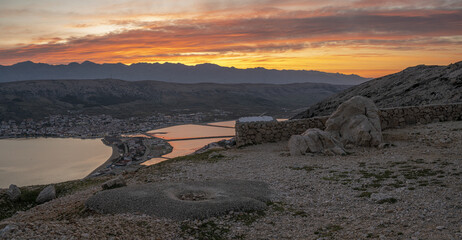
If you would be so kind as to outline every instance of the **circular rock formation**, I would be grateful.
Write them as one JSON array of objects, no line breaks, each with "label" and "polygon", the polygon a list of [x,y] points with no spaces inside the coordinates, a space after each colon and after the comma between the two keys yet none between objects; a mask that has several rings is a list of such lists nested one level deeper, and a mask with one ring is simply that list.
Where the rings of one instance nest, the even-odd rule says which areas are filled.
[{"label": "circular rock formation", "polygon": [[87,207],[98,212],[114,214],[119,213],[141,213],[153,216],[163,217],[180,220],[189,219],[202,219],[223,214],[230,211],[239,211],[262,210],[266,209],[266,202],[270,200],[270,191],[266,183],[253,181],[237,180],[217,180],[215,181],[193,182],[177,183],[136,185],[115,189],[100,192],[88,199],[86,203]]}]

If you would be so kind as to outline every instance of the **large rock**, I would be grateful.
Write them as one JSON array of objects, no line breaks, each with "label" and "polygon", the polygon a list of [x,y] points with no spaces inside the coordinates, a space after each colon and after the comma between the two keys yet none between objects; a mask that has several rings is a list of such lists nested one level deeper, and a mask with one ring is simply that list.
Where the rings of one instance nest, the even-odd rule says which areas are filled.
[{"label": "large rock", "polygon": [[104,190],[110,189],[126,186],[126,183],[123,177],[122,176],[118,176],[118,177],[107,181],[102,184],[103,191]]},{"label": "large rock", "polygon": [[193,219],[203,219],[228,213],[232,211],[240,212],[255,211],[267,209],[266,202],[270,201],[272,193],[267,184],[263,182],[231,179],[221,180],[214,179],[209,181],[197,182],[163,183],[135,185],[99,192],[87,200],[85,204],[87,208],[103,213],[112,214],[130,213],[135,214],[145,214],[153,216],[169,218],[178,220]]},{"label": "large rock", "polygon": [[36,199],[36,202],[40,204],[54,199],[56,198],[56,191],[54,186],[52,185],[50,185],[46,187],[41,191]]},{"label": "large rock", "polygon": [[289,148],[291,156],[297,156],[304,155],[308,152],[315,153],[323,153],[327,155],[342,155],[346,154],[341,143],[337,140],[329,133],[316,128],[311,128],[313,129],[309,129],[300,135],[293,135],[289,140]]},{"label": "large rock", "polygon": [[334,113],[329,118],[326,122],[326,131],[330,133],[334,137],[340,140],[344,145],[351,144],[358,146],[367,146],[365,147],[377,146],[382,143],[382,137],[379,113],[379,111],[373,101],[368,98],[360,96],[355,96],[340,105]]},{"label": "large rock", "polygon": [[17,201],[19,200],[21,196],[21,192],[19,188],[15,185],[13,184],[12,183],[6,193],[9,199],[9,200],[13,201]]}]

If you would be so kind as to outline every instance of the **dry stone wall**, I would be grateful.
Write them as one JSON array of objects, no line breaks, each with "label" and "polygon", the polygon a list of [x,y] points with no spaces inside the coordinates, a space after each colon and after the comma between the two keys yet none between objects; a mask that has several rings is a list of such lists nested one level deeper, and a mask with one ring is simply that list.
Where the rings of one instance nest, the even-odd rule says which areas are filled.
[{"label": "dry stone wall", "polygon": [[[236,135],[236,142],[237,146],[242,146],[246,145],[287,140],[293,135],[301,134],[310,128],[317,128],[324,129],[328,116],[311,118],[291,120],[279,122],[275,121],[265,122],[249,122],[241,123],[237,122],[235,127]],[[462,103],[457,103],[453,104],[439,105],[416,106],[380,109],[380,114],[382,130],[392,128],[397,128],[409,125],[418,124],[425,124],[435,122],[462,120]]]},{"label": "dry stone wall", "polygon": [[380,112],[381,123],[382,129],[394,128],[417,124],[425,124],[435,122],[451,121],[462,120],[462,102],[457,104],[437,105],[415,106],[409,107],[391,108],[381,109]]}]

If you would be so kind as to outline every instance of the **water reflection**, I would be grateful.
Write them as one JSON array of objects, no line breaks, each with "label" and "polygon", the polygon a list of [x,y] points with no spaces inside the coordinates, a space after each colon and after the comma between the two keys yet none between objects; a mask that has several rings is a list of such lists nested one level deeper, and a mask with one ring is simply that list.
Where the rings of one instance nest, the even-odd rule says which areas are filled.
[{"label": "water reflection", "polygon": [[180,125],[149,131],[148,130],[147,134],[160,138],[168,140],[176,139],[199,138],[207,137],[226,136],[234,136],[235,132],[234,127],[236,121],[226,121],[224,122],[219,122],[201,125],[197,124],[190,124]]},{"label": "water reflection", "polygon": [[[149,131],[148,134],[157,137],[165,139],[173,146],[173,151],[170,153],[165,155],[160,158],[154,158],[143,163],[143,165],[151,165],[156,164],[170,158],[187,155],[192,153],[204,146],[210,143],[232,138],[235,134],[234,126],[236,121],[225,121],[223,122],[218,122],[200,125],[198,124],[188,124],[175,126]],[[203,138],[201,139],[195,139],[197,138]]]},{"label": "water reflection", "polygon": [[112,152],[111,148],[104,145],[100,139],[94,139],[50,138],[39,138],[35,139],[0,139],[0,188],[8,187],[11,183],[19,186],[39,184],[45,184],[55,182],[59,182],[83,178],[108,159]]}]

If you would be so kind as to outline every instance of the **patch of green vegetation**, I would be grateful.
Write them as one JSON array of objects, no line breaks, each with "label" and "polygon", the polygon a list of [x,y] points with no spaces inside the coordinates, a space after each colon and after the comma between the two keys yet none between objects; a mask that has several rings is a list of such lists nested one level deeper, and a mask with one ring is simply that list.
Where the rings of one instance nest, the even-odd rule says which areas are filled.
[{"label": "patch of green vegetation", "polygon": [[398,200],[392,197],[388,198],[382,199],[376,202],[379,204],[388,203],[393,204],[397,202]]},{"label": "patch of green vegetation", "polygon": [[300,210],[296,210],[292,215],[295,216],[299,216],[304,218],[309,216],[307,214],[305,211]]},{"label": "patch of green vegetation", "polygon": [[391,166],[389,167],[396,167],[394,166],[402,165],[408,163],[405,161],[398,161],[394,162],[389,162],[387,163]]},{"label": "patch of green vegetation", "polygon": [[[0,196],[0,220],[11,217],[13,215],[18,211],[25,211],[37,205],[35,201],[40,192],[47,186],[45,185],[36,185],[34,186],[20,187],[21,192],[21,196],[19,200],[14,202],[10,201],[6,195],[6,194]],[[60,197],[71,194],[80,190],[82,190],[92,186],[98,185],[107,180],[106,178],[90,178],[92,179],[76,180],[70,181],[54,184],[56,191],[56,196]]]},{"label": "patch of green vegetation", "polygon": [[295,207],[287,206],[285,203],[281,202],[271,202],[271,201],[266,203],[268,207],[270,207],[273,211],[280,212],[287,212],[292,213],[292,216],[307,217],[308,217],[307,213],[305,211],[294,208]]},{"label": "patch of green vegetation", "polygon": [[370,198],[370,197],[372,193],[370,192],[365,192],[367,191],[360,193],[362,194],[357,195],[357,197],[361,197],[361,198],[365,197],[366,198]]},{"label": "patch of green vegetation", "polygon": [[350,177],[349,172],[344,171],[344,172],[339,173],[335,171],[331,171],[330,173],[334,173],[330,176],[325,176],[321,178],[324,180],[334,182],[340,182],[343,184],[347,184],[353,181],[352,180]]},{"label": "patch of green vegetation", "polygon": [[395,188],[400,188],[405,186],[404,182],[399,180],[395,180],[395,182],[387,185],[390,186],[391,186]]},{"label": "patch of green vegetation", "polygon": [[74,193],[80,190],[86,189],[90,187],[96,186],[101,184],[107,180],[107,178],[90,178],[88,179],[76,180],[59,183],[55,184],[56,193],[57,197],[60,197]]},{"label": "patch of green vegetation", "polygon": [[2,220],[10,217],[18,211],[25,211],[37,205],[35,201],[37,197],[40,192],[45,186],[34,186],[32,187],[20,187],[21,192],[21,196],[19,200],[14,202],[9,200],[6,194],[0,195],[0,220]]},{"label": "patch of green vegetation", "polygon": [[372,233],[368,233],[366,236],[366,238],[377,238],[378,236]]},{"label": "patch of green vegetation", "polygon": [[443,174],[445,172],[440,170],[434,171],[430,169],[422,168],[423,169],[407,170],[403,171],[403,174],[406,179],[417,179],[421,177],[435,176],[439,174]]},{"label": "patch of green vegetation", "polygon": [[414,159],[416,160],[411,159],[408,161],[416,163],[421,164],[425,163],[424,159],[418,158],[420,159]]},{"label": "patch of green vegetation", "polygon": [[202,162],[202,161],[209,162],[216,162],[220,159],[224,158],[224,155],[220,154],[210,157],[209,155],[215,152],[219,152],[221,150],[210,150],[202,153],[194,154],[183,156],[173,158],[166,161],[160,163],[177,162],[183,161]]},{"label": "patch of green vegetation", "polygon": [[305,166],[301,167],[288,167],[289,169],[294,170],[304,170],[308,173],[315,170],[316,169],[320,167],[317,166]]},{"label": "patch of green vegetation", "polygon": [[245,224],[243,225],[249,226],[253,224],[254,222],[260,218],[265,216],[267,214],[263,211],[249,211],[245,212],[241,212],[234,215],[230,218],[233,219],[235,221],[243,222]]},{"label": "patch of green vegetation", "polygon": [[363,188],[367,189],[370,188],[379,188],[383,185],[379,182],[374,182],[369,184],[365,184],[364,183]]},{"label": "patch of green vegetation", "polygon": [[353,187],[353,190],[360,191],[366,191],[367,189],[364,185],[360,187]]},{"label": "patch of green vegetation", "polygon": [[328,226],[322,228],[318,228],[317,231],[314,232],[314,234],[318,235],[321,237],[332,237],[334,233],[343,229],[344,228],[338,225],[329,224]]},{"label": "patch of green vegetation", "polygon": [[393,172],[389,170],[385,170],[384,172],[374,173],[376,172],[368,172],[364,170],[360,170],[360,174],[362,174],[362,178],[375,178],[374,182],[375,181],[382,181],[386,179],[390,178],[393,176]]},{"label": "patch of green vegetation", "polygon": [[193,226],[186,223],[181,224],[180,228],[182,232],[183,237],[188,238],[186,237],[191,237],[195,239],[202,240],[222,240],[227,239],[227,235],[230,231],[229,226],[220,225],[212,221],[207,221],[197,226]]},{"label": "patch of green vegetation", "polygon": [[278,212],[282,212],[285,211],[285,206],[284,208],[285,204],[282,202],[274,202],[270,201],[265,204],[269,207],[271,207],[271,209]]}]

